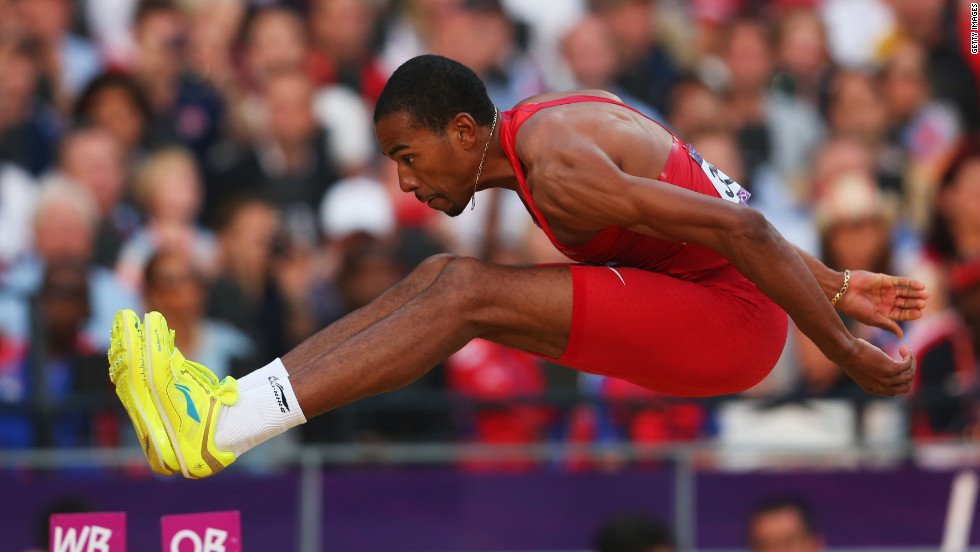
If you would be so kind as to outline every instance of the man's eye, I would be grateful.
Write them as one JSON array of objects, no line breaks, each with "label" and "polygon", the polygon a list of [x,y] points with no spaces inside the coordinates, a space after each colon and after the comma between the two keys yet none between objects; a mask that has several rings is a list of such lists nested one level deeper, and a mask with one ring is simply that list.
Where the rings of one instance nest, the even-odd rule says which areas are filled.
[{"label": "man's eye", "polygon": [[404,159],[403,160],[407,165],[411,166],[414,162],[415,156],[406,156],[402,158]]}]

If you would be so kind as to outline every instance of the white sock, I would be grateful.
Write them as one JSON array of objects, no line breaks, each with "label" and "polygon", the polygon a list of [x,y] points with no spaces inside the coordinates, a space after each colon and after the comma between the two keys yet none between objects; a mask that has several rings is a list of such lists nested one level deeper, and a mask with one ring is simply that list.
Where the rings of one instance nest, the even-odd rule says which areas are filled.
[{"label": "white sock", "polygon": [[[279,358],[278,358],[262,369],[255,370],[237,379],[239,392],[258,387],[269,387],[268,376],[275,376],[281,380],[288,378],[288,372],[286,372],[284,366]],[[275,373],[265,372],[262,370],[274,366],[277,368]],[[282,367],[282,370],[278,370],[278,367]],[[286,376],[280,375],[285,373]]]},{"label": "white sock", "polygon": [[220,450],[233,452],[236,458],[257,445],[295,426],[306,422],[289,380],[288,374],[280,359],[276,358],[272,363],[249,374],[239,381],[239,399],[234,405],[223,408],[219,414],[215,429],[215,446]]}]

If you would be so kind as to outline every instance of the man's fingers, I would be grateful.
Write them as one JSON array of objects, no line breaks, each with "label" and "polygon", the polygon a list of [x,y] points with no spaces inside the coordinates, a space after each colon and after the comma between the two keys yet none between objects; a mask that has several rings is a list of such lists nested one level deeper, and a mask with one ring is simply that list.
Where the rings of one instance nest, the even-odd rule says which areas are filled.
[{"label": "man's fingers", "polygon": [[926,288],[925,283],[909,278],[905,278],[902,284],[904,286],[910,287],[917,290],[925,290]]},{"label": "man's fingers", "polygon": [[888,317],[885,317],[877,314],[873,321],[873,326],[883,329],[892,333],[900,339],[903,337],[903,332],[899,325],[893,320]]},{"label": "man's fingers", "polygon": [[904,309],[895,307],[889,313],[887,318],[898,321],[906,321],[921,318],[923,312],[918,308],[912,308]]},{"label": "man's fingers", "polygon": [[892,383],[896,384],[912,383],[914,380],[917,369],[917,363],[915,358],[910,350],[903,346],[900,350],[903,360],[900,364],[900,371],[895,374]]},{"label": "man's fingers", "polygon": [[892,395],[893,396],[910,392],[912,387],[912,383],[905,383],[907,384],[902,384],[891,387]]},{"label": "man's fingers", "polygon": [[893,302],[893,310],[898,310],[921,309],[925,307],[927,303],[925,299],[913,296],[909,296],[897,295]]}]

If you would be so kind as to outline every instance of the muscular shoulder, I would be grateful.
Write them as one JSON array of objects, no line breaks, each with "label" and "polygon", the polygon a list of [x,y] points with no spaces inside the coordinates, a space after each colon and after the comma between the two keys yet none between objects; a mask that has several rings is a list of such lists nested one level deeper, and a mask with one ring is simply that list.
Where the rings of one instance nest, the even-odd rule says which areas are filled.
[{"label": "muscular shoulder", "polygon": [[599,89],[579,89],[560,92],[551,92],[532,96],[523,100],[514,106],[515,108],[527,104],[548,102],[574,96],[592,96],[605,98],[620,102],[622,102],[621,98],[607,91]]},{"label": "muscular shoulder", "polygon": [[[617,162],[631,144],[635,145],[648,132],[641,117],[632,111],[619,105],[600,102],[578,102],[541,109],[522,124],[515,141],[518,155],[529,170],[543,163],[568,159],[583,148],[600,150]],[[529,98],[520,104],[540,103],[577,95],[589,95],[618,100],[614,95],[600,90],[578,90],[566,92],[546,94]]]}]

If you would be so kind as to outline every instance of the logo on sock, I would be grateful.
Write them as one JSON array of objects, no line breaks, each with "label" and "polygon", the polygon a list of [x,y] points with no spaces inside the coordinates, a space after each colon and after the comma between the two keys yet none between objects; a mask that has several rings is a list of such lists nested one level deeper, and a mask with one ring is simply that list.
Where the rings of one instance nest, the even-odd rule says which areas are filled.
[{"label": "logo on sock", "polygon": [[287,400],[285,396],[284,387],[278,382],[278,378],[275,376],[269,376],[268,379],[274,393],[281,412],[284,413],[290,410]]}]

